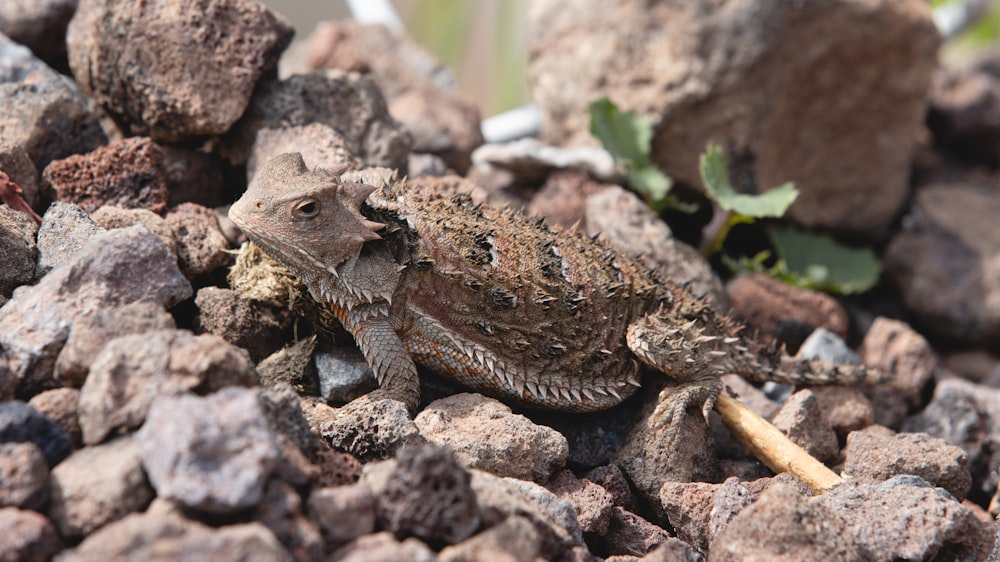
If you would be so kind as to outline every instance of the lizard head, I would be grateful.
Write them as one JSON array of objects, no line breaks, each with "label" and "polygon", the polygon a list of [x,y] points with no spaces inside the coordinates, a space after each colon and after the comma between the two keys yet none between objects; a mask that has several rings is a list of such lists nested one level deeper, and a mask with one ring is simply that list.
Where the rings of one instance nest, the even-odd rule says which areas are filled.
[{"label": "lizard head", "polygon": [[242,197],[230,208],[229,217],[249,238],[269,255],[300,276],[304,273],[315,275],[323,270],[336,277],[338,265],[357,257],[364,243],[381,238],[377,233],[385,225],[365,219],[359,208],[375,188],[364,184],[340,182],[339,173],[318,169],[309,171],[300,153],[286,153],[272,158],[257,174]]}]

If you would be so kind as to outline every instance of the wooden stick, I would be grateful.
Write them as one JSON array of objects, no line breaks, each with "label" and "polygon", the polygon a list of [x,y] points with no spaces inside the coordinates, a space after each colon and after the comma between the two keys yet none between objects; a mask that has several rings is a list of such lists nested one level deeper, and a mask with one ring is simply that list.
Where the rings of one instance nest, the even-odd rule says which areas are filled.
[{"label": "wooden stick", "polygon": [[788,471],[805,483],[811,488],[814,494],[823,494],[844,482],[839,476],[790,440],[775,427],[734,398],[723,392],[716,401],[715,408],[727,427],[740,442],[750,450],[752,454],[776,473]]}]

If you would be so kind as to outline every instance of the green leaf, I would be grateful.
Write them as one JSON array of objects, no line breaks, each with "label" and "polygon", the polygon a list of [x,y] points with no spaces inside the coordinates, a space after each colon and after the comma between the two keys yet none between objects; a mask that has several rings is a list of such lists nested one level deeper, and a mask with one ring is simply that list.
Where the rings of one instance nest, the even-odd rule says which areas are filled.
[{"label": "green leaf", "polygon": [[723,151],[718,145],[710,144],[700,159],[700,171],[707,196],[725,210],[756,218],[773,217],[781,217],[798,196],[798,192],[790,182],[761,194],[756,195],[742,194],[735,191],[729,179],[728,168]]},{"label": "green leaf", "polygon": [[590,131],[614,157],[628,167],[645,168],[649,163],[648,159],[653,131],[652,122],[647,118],[628,111],[622,111],[606,97],[594,101],[589,105],[590,123]]},{"label": "green leaf", "polygon": [[672,185],[671,179],[665,175],[657,168],[647,164],[646,166],[630,168],[627,171],[627,178],[630,186],[646,200],[647,204],[655,205],[665,199]]},{"label": "green leaf", "polygon": [[805,232],[791,227],[771,226],[768,232],[780,261],[775,267],[777,275],[797,286],[842,294],[860,293],[870,289],[878,282],[881,271],[881,263],[870,248],[854,248],[841,245],[829,236]]}]

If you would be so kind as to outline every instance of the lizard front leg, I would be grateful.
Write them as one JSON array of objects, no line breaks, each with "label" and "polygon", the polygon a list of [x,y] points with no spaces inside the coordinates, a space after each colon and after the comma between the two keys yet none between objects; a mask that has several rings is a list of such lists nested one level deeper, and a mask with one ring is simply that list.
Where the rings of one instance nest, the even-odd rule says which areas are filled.
[{"label": "lizard front leg", "polygon": [[403,402],[411,413],[415,411],[419,402],[420,392],[419,380],[415,364],[391,322],[387,305],[362,305],[353,308],[342,315],[341,321],[344,326],[354,337],[357,344],[374,372],[380,388],[369,395],[370,398],[389,398]]},{"label": "lizard front leg", "polygon": [[645,316],[629,326],[626,335],[627,344],[634,354],[645,364],[669,376],[681,384],[666,388],[661,392],[653,416],[656,427],[667,427],[667,442],[670,447],[676,442],[681,421],[689,406],[698,405],[706,419],[722,389],[721,375],[726,372],[725,352],[714,350],[709,344],[721,339],[704,335],[694,321],[679,325],[660,313]]}]

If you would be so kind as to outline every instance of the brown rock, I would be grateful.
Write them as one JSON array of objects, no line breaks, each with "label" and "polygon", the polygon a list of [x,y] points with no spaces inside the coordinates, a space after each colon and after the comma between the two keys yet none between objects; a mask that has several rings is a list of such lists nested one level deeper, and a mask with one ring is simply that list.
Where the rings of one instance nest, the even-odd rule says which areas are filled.
[{"label": "brown rock", "polygon": [[279,55],[289,44],[293,31],[285,20],[262,5],[244,0],[216,0],[176,1],[152,5],[142,5],[120,0],[82,0],[67,32],[69,64],[82,89],[104,107],[130,135],[149,135],[158,140],[176,143],[226,132],[242,114],[259,79],[274,73]]},{"label": "brown rock", "polygon": [[39,173],[27,152],[20,146],[12,144],[6,141],[0,141],[0,170],[7,174],[10,180],[18,185],[22,190],[20,194],[21,198],[33,208],[38,207],[40,196]]},{"label": "brown rock", "polygon": [[[86,312],[141,301],[155,302],[170,307],[191,295],[191,287],[177,269],[176,259],[158,239],[141,225],[100,234],[71,259],[45,276],[37,285],[20,290],[18,299],[0,308],[0,397],[6,392],[4,381],[17,381],[19,395],[28,397],[56,385],[53,375],[54,364],[75,319]],[[122,264],[141,264],[143,267],[127,267]]]},{"label": "brown rock", "polygon": [[406,130],[389,116],[384,98],[373,80],[355,73],[328,71],[324,73],[295,75],[285,80],[263,84],[256,91],[245,114],[221,140],[220,153],[235,164],[246,162],[257,134],[260,129],[305,126],[314,123],[324,124],[332,128],[344,138],[350,151],[369,166],[383,166],[405,171],[411,140]]},{"label": "brown rock", "polygon": [[956,184],[931,184],[918,190],[911,210],[900,231],[887,246],[883,259],[887,277],[898,287],[905,305],[916,317],[922,327],[937,335],[974,344],[992,345],[1000,336],[1000,299],[993,272],[1000,266],[1000,234],[995,227],[995,218],[1000,211],[1000,192],[993,185]]},{"label": "brown rock", "polygon": [[540,559],[541,543],[539,535],[528,519],[514,514],[502,522],[457,544],[447,546],[438,554],[439,562],[493,561],[504,562],[514,562]]},{"label": "brown rock", "polygon": [[74,562],[143,560],[153,562],[169,562],[177,560],[252,560],[262,562],[289,562],[293,559],[268,529],[259,523],[249,523],[229,525],[216,529],[183,517],[163,504],[154,503],[147,512],[132,514],[99,530],[85,539],[79,546],[62,554],[60,560],[64,562]]},{"label": "brown rock", "polygon": [[401,402],[389,399],[375,399],[364,396],[340,408],[333,408],[321,402],[315,401],[303,404],[303,412],[310,424],[319,435],[336,449],[348,452],[364,462],[393,456],[403,445],[410,443],[424,443],[423,439],[405,407]]},{"label": "brown rock", "polygon": [[15,288],[32,282],[34,278],[37,251],[36,236],[39,227],[29,216],[2,204],[0,208],[0,262],[5,264],[0,273],[0,294],[9,298]]},{"label": "brown rock", "polygon": [[712,537],[709,531],[709,525],[714,505],[714,499],[722,485],[700,482],[665,482],[659,492],[659,499],[667,520],[676,533],[678,538],[701,550],[706,550]]},{"label": "brown rock", "polygon": [[316,482],[315,487],[328,487],[349,485],[358,481],[362,472],[363,466],[354,456],[348,453],[335,450],[325,445],[317,452],[316,463],[321,473]]},{"label": "brown rock", "polygon": [[268,484],[263,501],[261,501],[254,513],[253,519],[258,522],[264,524],[297,560],[322,560],[324,551],[324,542],[319,529],[303,512],[302,499],[296,489],[286,482],[273,478]]},{"label": "brown rock", "polygon": [[784,433],[792,441],[822,462],[832,464],[838,459],[839,447],[836,434],[822,414],[820,405],[811,390],[805,389],[796,392],[785,402],[771,420],[772,424]]},{"label": "brown rock", "polygon": [[41,511],[49,497],[49,470],[45,455],[33,442],[18,442],[0,443],[0,508],[14,507],[22,509]]},{"label": "brown rock", "polygon": [[146,479],[138,454],[139,448],[135,438],[128,436],[102,445],[82,448],[54,468],[51,475],[51,497],[48,511],[61,536],[72,539],[82,538],[109,523],[120,519],[130,513],[144,510],[155,494]]},{"label": "brown rock", "polygon": [[65,37],[66,28],[76,8],[77,0],[3,0],[0,5],[0,31],[14,41],[30,48],[34,54],[52,66],[60,62],[65,63],[66,50]]},{"label": "brown rock", "polygon": [[253,386],[256,381],[252,363],[245,351],[235,347],[216,336],[208,334],[196,336],[186,331],[168,329],[118,337],[108,342],[92,364],[89,375],[81,390],[79,406],[80,422],[85,444],[99,443],[113,433],[131,430],[142,424],[151,405],[158,396],[197,389],[202,392],[210,392],[230,385]]},{"label": "brown rock", "polygon": [[54,202],[44,214],[37,235],[38,255],[35,270],[35,279],[39,280],[56,266],[68,260],[77,253],[93,238],[105,230],[97,225],[85,211],[75,204]]},{"label": "brown rock", "polygon": [[212,210],[193,203],[184,203],[166,213],[166,221],[173,231],[177,244],[178,261],[182,272],[190,279],[198,279],[209,275],[232,263],[233,257],[229,252],[229,243],[219,226],[217,217]]},{"label": "brown rock", "polygon": [[609,492],[599,485],[585,479],[578,479],[568,469],[558,472],[546,485],[545,487],[562,499],[570,502],[574,507],[581,530],[585,533],[604,535],[607,531],[613,505],[613,497]]},{"label": "brown rock", "polygon": [[107,343],[117,337],[157,330],[167,330],[175,328],[174,318],[159,304],[150,302],[136,302],[117,307],[102,308],[80,317],[71,329],[66,342],[57,358],[55,368],[55,377],[64,384],[78,388],[83,385],[92,364]]},{"label": "brown rock", "polygon": [[135,137],[119,141],[85,154],[72,156],[51,162],[42,172],[42,179],[46,189],[52,189],[59,200],[76,204],[88,212],[92,212],[105,205],[113,205],[126,208],[144,208],[159,214],[166,208],[167,188],[164,175],[160,168],[162,156],[161,149],[148,137]]},{"label": "brown rock", "polygon": [[787,344],[793,352],[816,328],[823,327],[838,335],[842,339],[846,339],[849,326],[847,312],[834,298],[826,294],[795,287],[766,274],[744,274],[734,278],[726,284],[726,290],[735,316],[754,328]]},{"label": "brown rock", "polygon": [[817,387],[810,389],[817,401],[820,414],[825,422],[836,432],[839,440],[844,440],[850,432],[863,429],[874,423],[873,405],[859,388],[851,387],[827,386],[829,387]]},{"label": "brown rock", "polygon": [[[752,192],[793,180],[802,193],[788,214],[803,225],[838,229],[871,236],[884,235],[906,197],[910,158],[923,123],[927,95],[940,40],[925,2],[886,0],[860,3],[846,0],[805,5],[774,1],[750,4],[735,0],[713,5],[675,1],[648,5],[620,0],[609,5],[590,0],[533,2],[529,13],[530,75],[534,98],[543,111],[542,138],[557,145],[588,140],[587,103],[606,95],[624,108],[650,116],[655,125],[651,159],[671,177],[692,186],[699,186],[698,158],[710,141],[725,146],[731,161],[752,177]],[[856,164],[846,170],[843,161]]]},{"label": "brown rock", "polygon": [[162,156],[160,166],[168,188],[168,206],[172,208],[184,203],[193,203],[211,208],[226,204],[229,200],[226,181],[225,164],[223,160],[215,155],[204,151],[174,146],[161,146]]},{"label": "brown rock", "polygon": [[5,144],[20,147],[27,153],[37,170],[42,170],[49,162],[75,154],[88,152],[108,142],[97,116],[92,110],[90,104],[80,93],[75,85],[34,57],[28,49],[11,41],[0,34],[0,136]]},{"label": "brown rock", "polygon": [[484,142],[480,128],[481,114],[474,102],[455,91],[454,81],[446,67],[405,34],[397,33],[381,25],[365,25],[349,21],[319,22],[310,38],[309,70],[336,69],[361,72],[371,76],[385,95],[391,115],[413,134],[413,151],[438,154],[454,169],[462,174],[469,167],[471,151]]},{"label": "brown rock", "polygon": [[859,352],[865,365],[881,370],[891,376],[894,381],[892,387],[874,387],[864,389],[874,405],[874,422],[889,427],[897,427],[909,410],[920,403],[922,391],[933,378],[939,366],[936,356],[926,339],[903,322],[879,317],[875,320],[862,342]]},{"label": "brown rock", "polygon": [[257,170],[273,157],[287,152],[300,152],[309,169],[321,168],[328,169],[336,169],[346,167],[359,170],[365,166],[351,150],[357,146],[351,146],[346,139],[333,128],[323,123],[312,123],[302,126],[275,128],[266,128],[259,130],[247,161],[247,182],[251,182]]},{"label": "brown rock", "polygon": [[79,424],[78,407],[80,392],[77,388],[63,387],[44,391],[31,398],[29,405],[41,414],[53,421],[69,435],[75,449],[82,446],[82,431]]},{"label": "brown rock", "polygon": [[195,323],[198,330],[213,333],[232,344],[247,350],[253,362],[258,362],[275,351],[282,342],[282,335],[291,322],[287,310],[278,308],[271,304],[242,297],[238,291],[209,286],[199,290],[194,300],[198,311]]},{"label": "brown rock", "polygon": [[46,517],[36,512],[9,507],[0,509],[0,528],[5,529],[0,535],[0,561],[5,562],[40,561],[49,560],[63,548],[62,543],[55,529]]},{"label": "brown rock", "polygon": [[623,507],[633,511],[636,505],[636,500],[625,475],[617,465],[610,464],[595,468],[586,473],[585,477],[586,479],[599,485],[611,494],[613,505]]},{"label": "brown rock", "polygon": [[132,226],[140,223],[157,236],[172,253],[177,253],[177,244],[172,230],[167,222],[159,215],[147,209],[136,208],[130,209],[109,205],[105,205],[91,213],[91,218],[101,227],[108,230]]},{"label": "brown rock", "polygon": [[843,476],[858,484],[877,484],[894,476],[905,474],[918,476],[933,485],[943,488],[960,500],[966,497],[971,485],[971,477],[968,466],[968,457],[963,449],[948,444],[943,440],[920,433],[902,434],[886,436],[874,431],[857,431],[850,434],[847,439]]},{"label": "brown rock", "polygon": [[416,538],[411,537],[399,542],[390,532],[381,532],[363,536],[341,548],[333,554],[332,559],[341,562],[360,562],[402,560],[413,562],[435,562],[436,558],[434,552],[425,544]]},{"label": "brown rock", "polygon": [[928,124],[936,140],[955,151],[960,151],[966,158],[970,156],[989,162],[995,160],[997,152],[1000,148],[1000,81],[992,62],[988,60],[961,72],[940,70],[935,74],[930,95],[930,107],[928,113]]},{"label": "brown rock", "polygon": [[364,535],[374,532],[376,520],[374,497],[366,484],[354,484],[334,487],[325,487],[313,490],[310,494],[308,502],[308,512],[313,521],[317,524],[329,546],[336,547]]},{"label": "brown rock", "polygon": [[587,198],[609,188],[608,184],[601,183],[593,179],[586,173],[574,170],[566,170],[552,173],[532,199],[526,211],[531,215],[545,217],[547,222],[559,225],[564,228],[570,228],[577,224],[587,232],[586,218]]},{"label": "brown rock", "polygon": [[537,425],[524,416],[513,414],[508,406],[494,399],[471,393],[461,393],[434,401],[416,416],[414,422],[423,437],[429,442],[449,447],[465,465],[487,471],[497,475],[541,482],[547,482],[552,474],[564,466],[568,453],[568,444],[565,437],[548,427]]},{"label": "brown rock", "polygon": [[[667,542],[676,541],[664,529],[635,514],[617,506],[612,509],[610,522],[606,540],[609,551],[614,554],[637,553],[646,553]],[[693,553],[689,546],[686,551]]]}]

